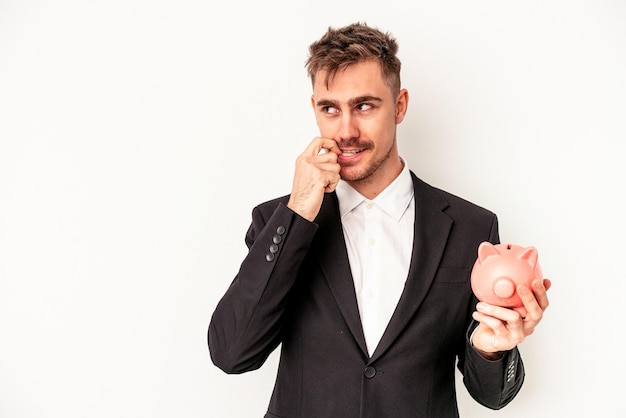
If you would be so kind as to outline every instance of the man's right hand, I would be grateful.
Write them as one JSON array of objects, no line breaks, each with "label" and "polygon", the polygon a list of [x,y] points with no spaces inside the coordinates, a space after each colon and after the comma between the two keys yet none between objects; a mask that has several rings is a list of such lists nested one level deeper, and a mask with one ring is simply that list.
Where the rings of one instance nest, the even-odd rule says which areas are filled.
[{"label": "man's right hand", "polygon": [[287,207],[312,222],[319,212],[324,194],[334,191],[340,179],[340,166],[337,161],[338,156],[341,152],[336,142],[329,138],[316,137],[296,160],[296,165],[291,194]]}]

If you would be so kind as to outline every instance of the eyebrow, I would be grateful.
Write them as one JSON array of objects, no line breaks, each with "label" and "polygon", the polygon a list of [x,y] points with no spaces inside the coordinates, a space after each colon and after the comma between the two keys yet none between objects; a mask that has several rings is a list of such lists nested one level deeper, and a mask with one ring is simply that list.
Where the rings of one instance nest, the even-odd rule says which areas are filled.
[{"label": "eyebrow", "polygon": [[[374,96],[368,95],[363,95],[365,96],[360,96],[352,98],[348,101],[348,106],[353,106],[360,103],[367,102],[383,102],[382,98]],[[316,102],[316,106],[320,107],[324,107],[329,106],[337,107],[337,102],[333,100],[326,99],[322,99]]]}]

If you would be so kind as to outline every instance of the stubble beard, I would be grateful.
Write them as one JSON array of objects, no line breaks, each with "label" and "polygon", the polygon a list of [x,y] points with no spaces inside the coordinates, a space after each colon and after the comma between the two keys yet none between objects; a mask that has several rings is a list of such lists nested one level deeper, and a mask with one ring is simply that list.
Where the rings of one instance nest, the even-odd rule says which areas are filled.
[{"label": "stubble beard", "polygon": [[377,159],[369,162],[367,166],[356,170],[350,170],[350,172],[345,172],[348,170],[341,170],[340,175],[343,180],[349,182],[367,182],[374,181],[376,176],[375,175],[381,166],[390,158],[391,154],[395,141],[393,141],[391,145],[384,154]]}]

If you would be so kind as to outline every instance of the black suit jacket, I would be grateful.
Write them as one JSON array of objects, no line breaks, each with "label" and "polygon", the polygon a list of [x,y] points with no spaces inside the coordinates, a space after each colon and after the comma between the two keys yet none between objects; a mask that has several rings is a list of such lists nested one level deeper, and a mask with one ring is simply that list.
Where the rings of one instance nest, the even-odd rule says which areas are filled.
[{"label": "black suit jacket", "polygon": [[320,211],[313,224],[286,208],[287,196],[264,203],[254,209],[246,240],[249,250],[236,277],[217,306],[209,327],[208,340],[212,361],[226,373],[241,373],[259,368],[274,349],[281,345],[279,370],[266,418],[439,417],[458,417],[455,388],[455,364],[462,373],[464,383],[472,397],[489,408],[498,409],[510,402],[519,391],[525,375],[518,349],[507,352],[499,361],[487,361],[470,346],[468,336],[474,326],[471,315],[477,301],[472,293],[469,280],[479,244],[484,241],[499,242],[497,218],[492,212],[424,183],[412,173],[415,190],[415,225],[412,259],[404,291],[385,332],[372,356],[368,355],[358,309],[335,193],[326,194]]}]

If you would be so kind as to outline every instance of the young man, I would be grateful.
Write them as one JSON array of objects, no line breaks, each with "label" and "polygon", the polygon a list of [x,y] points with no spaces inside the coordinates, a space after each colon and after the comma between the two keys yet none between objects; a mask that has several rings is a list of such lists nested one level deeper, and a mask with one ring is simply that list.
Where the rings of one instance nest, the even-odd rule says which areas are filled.
[{"label": "young man", "polygon": [[291,194],[259,205],[252,212],[252,223],[245,238],[249,251],[237,275],[213,314],[207,338],[213,362],[227,373],[241,373],[259,368],[275,348],[282,345],[277,379],[266,417],[374,417],[456,417],[455,364],[463,374],[465,386],[476,401],[492,409],[502,408],[514,398],[522,386],[524,370],[517,345],[533,332],[548,305],[548,280],[537,280],[531,288],[518,287],[528,314],[523,319],[515,310],[477,303],[468,281],[480,242],[498,243],[498,223],[494,213],[424,183],[411,172],[397,151],[396,128],[406,114],[409,96],[401,86],[397,42],[389,35],[362,23],[331,30],[311,46],[307,66],[314,90],[311,100],[320,132],[297,159]]}]

